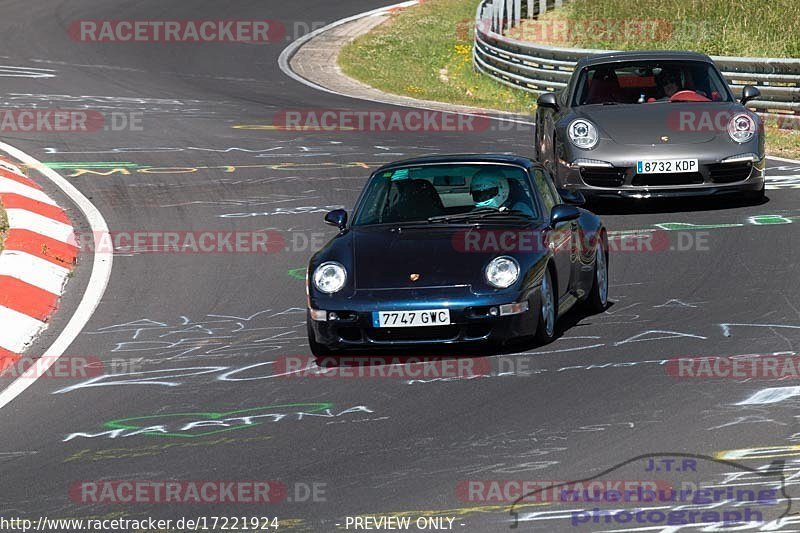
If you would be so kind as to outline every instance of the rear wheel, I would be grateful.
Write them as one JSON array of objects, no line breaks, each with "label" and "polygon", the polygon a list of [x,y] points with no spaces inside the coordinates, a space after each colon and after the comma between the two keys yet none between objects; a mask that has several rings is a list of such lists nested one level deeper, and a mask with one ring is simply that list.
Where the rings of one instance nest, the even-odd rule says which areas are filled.
[{"label": "rear wheel", "polygon": [[595,258],[595,263],[592,288],[586,301],[586,305],[589,311],[595,313],[601,313],[608,307],[608,255],[607,250],[603,243],[605,239],[599,239],[596,245]]},{"label": "rear wheel", "polygon": [[535,337],[538,342],[542,344],[546,344],[552,342],[555,337],[555,327],[557,318],[557,314],[555,290],[550,270],[548,267],[543,278],[540,293],[540,299],[539,318]]}]

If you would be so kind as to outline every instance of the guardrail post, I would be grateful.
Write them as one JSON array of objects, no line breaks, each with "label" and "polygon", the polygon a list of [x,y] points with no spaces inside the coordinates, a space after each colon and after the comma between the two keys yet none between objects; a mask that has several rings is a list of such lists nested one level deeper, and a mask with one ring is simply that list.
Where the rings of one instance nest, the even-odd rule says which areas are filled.
[{"label": "guardrail post", "polygon": [[520,25],[521,21],[521,0],[514,0],[514,25],[516,26]]},{"label": "guardrail post", "polygon": [[534,0],[527,0],[527,9],[526,16],[528,19],[532,19],[535,17],[534,8]]},{"label": "guardrail post", "polygon": [[539,0],[539,9],[537,13],[537,17],[543,14],[547,11],[547,0]]}]

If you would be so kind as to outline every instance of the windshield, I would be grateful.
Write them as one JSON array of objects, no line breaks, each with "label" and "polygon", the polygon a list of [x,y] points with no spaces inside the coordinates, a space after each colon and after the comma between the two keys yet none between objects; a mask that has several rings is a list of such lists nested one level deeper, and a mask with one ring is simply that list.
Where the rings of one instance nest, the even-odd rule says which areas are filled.
[{"label": "windshield", "polygon": [[440,221],[448,222],[452,219],[502,217],[535,218],[537,214],[526,172],[522,168],[509,165],[481,164],[433,164],[398,168],[374,174],[368,185],[354,221],[354,225]]},{"label": "windshield", "polygon": [[675,101],[688,102],[731,102],[732,98],[726,84],[713,65],[700,61],[637,61],[631,62],[595,65],[584,69],[577,84],[573,104],[575,106],[597,104],[638,104]]}]

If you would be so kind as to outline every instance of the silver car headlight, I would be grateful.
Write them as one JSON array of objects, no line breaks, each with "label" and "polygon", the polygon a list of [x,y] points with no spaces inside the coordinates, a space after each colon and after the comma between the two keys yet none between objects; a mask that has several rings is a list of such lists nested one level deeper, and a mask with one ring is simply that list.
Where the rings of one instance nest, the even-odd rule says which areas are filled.
[{"label": "silver car headlight", "polygon": [[313,277],[313,281],[316,288],[321,292],[328,294],[332,294],[337,292],[343,288],[347,278],[347,274],[345,269],[339,262],[325,262],[318,266],[314,272]]},{"label": "silver car headlight", "polygon": [[514,258],[507,256],[501,256],[492,260],[485,268],[485,277],[487,282],[493,287],[503,289],[507,288],[516,282],[519,276],[520,269],[518,263]]},{"label": "silver car headlight", "polygon": [[568,127],[567,130],[570,141],[577,147],[584,149],[592,149],[597,145],[599,138],[597,129],[592,123],[587,120],[582,119],[578,119],[571,122]]},{"label": "silver car headlight", "polygon": [[743,113],[739,113],[732,117],[728,124],[728,133],[732,140],[738,143],[744,143],[750,141],[756,133],[756,123],[754,119],[747,114]]}]

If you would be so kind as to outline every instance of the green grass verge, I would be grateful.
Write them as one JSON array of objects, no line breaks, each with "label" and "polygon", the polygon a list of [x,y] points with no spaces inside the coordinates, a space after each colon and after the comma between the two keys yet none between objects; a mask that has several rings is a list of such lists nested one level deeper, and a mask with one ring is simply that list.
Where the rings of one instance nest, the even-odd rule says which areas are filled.
[{"label": "green grass verge", "polygon": [[[423,4],[400,11],[383,24],[345,46],[339,56],[339,64],[345,74],[383,91],[415,98],[529,114],[535,110],[535,96],[506,86],[473,70],[471,59],[473,22],[478,0],[428,0]],[[800,20],[800,3],[796,0],[772,0],[755,4],[734,0],[575,0],[564,8],[547,13],[545,20],[663,20],[670,14],[666,25],[671,31],[666,33],[661,22],[657,35],[663,40],[646,42],[629,34],[613,37],[592,34],[582,37],[575,32],[565,33],[574,40],[550,43],[561,45],[621,49],[653,48],[698,50],[715,55],[772,55],[790,57],[800,57],[800,32],[794,33],[786,27],[786,20]],[[800,132],[780,129],[767,124],[767,153],[785,157],[800,158]],[[512,36],[520,38],[542,35],[542,29],[529,25],[513,30]]]},{"label": "green grass verge", "polygon": [[794,130],[779,129],[773,126],[768,125],[765,129],[766,133],[766,146],[768,155],[797,159],[800,159],[800,131]]},{"label": "green grass verge", "polygon": [[339,64],[345,74],[386,92],[422,99],[522,113],[531,113],[535,108],[535,96],[503,85],[473,70],[472,63],[472,28],[478,0],[430,0],[417,6],[400,11],[388,21],[344,47],[339,56]]},{"label": "green grass verge", "polygon": [[624,50],[657,49],[692,50],[715,55],[783,57],[800,57],[800,34],[793,25],[800,20],[800,3],[796,0],[771,0],[760,2],[737,0],[572,0],[562,8],[548,14],[547,18],[565,19],[566,23],[558,32],[556,25],[551,23],[538,26],[535,20],[519,31],[530,36],[548,35],[563,46],[620,49]]}]

